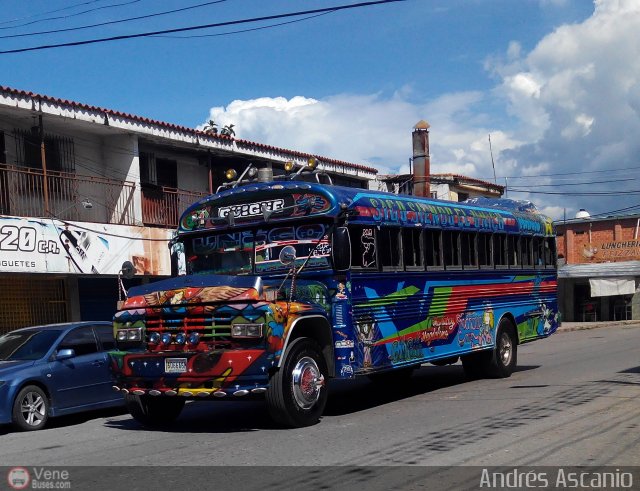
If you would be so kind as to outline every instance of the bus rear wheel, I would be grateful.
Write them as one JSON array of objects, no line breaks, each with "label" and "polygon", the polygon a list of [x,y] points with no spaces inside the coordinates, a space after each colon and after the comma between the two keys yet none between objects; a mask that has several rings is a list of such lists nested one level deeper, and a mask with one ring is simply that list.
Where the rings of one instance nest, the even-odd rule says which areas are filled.
[{"label": "bus rear wheel", "polygon": [[273,420],[280,425],[287,427],[301,427],[313,425],[319,421],[326,405],[328,395],[326,383],[327,366],[317,343],[309,338],[297,338],[287,350],[283,363],[279,370],[272,375],[266,394],[266,402],[269,413]]},{"label": "bus rear wheel", "polygon": [[145,395],[141,396],[129,394],[125,396],[126,407],[133,418],[144,426],[152,428],[166,426],[174,422],[180,414],[185,404],[184,399],[164,398],[160,398]]},{"label": "bus rear wheel", "polygon": [[500,322],[497,330],[495,346],[493,350],[487,350],[466,355],[462,357],[463,368],[466,376],[470,379],[476,379],[485,377],[494,378],[507,378],[512,374],[517,364],[517,336],[515,327],[509,319],[503,318]]}]

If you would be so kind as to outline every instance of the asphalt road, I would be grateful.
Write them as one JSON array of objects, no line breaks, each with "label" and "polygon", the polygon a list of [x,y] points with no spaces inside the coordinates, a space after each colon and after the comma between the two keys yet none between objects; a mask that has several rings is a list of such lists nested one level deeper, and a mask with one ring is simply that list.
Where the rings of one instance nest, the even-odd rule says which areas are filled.
[{"label": "asphalt road", "polygon": [[444,367],[426,366],[416,372],[407,387],[379,389],[367,380],[331,383],[329,404],[321,422],[313,427],[291,430],[275,428],[260,402],[201,402],[188,404],[172,431],[147,431],[123,412],[96,413],[59,419],[47,430],[25,434],[0,427],[0,464],[7,466],[158,466],[333,466],[337,465],[366,466],[418,465],[423,466],[503,466],[640,465],[640,328],[626,326],[558,333],[548,339],[520,346],[518,370],[508,379],[466,381],[460,365]]}]

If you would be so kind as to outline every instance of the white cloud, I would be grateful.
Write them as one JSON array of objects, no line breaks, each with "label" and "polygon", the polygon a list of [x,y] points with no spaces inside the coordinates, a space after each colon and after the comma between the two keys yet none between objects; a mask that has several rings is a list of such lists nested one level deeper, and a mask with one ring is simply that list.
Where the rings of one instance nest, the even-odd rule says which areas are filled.
[{"label": "white cloud", "polygon": [[[596,0],[593,15],[582,23],[561,26],[543,38],[531,52],[525,54],[517,41],[509,42],[503,58],[488,57],[484,66],[497,80],[495,88],[485,93],[476,91],[443,94],[433,100],[413,101],[410,87],[404,87],[390,97],[379,94],[340,94],[318,100],[300,96],[289,99],[278,97],[233,102],[227,106],[211,108],[210,116],[220,125],[235,123],[238,137],[376,167],[382,173],[406,171],[411,153],[411,130],[416,121],[426,119],[431,125],[432,172],[453,172],[487,179],[493,176],[488,140],[490,134],[498,176],[532,175],[539,178],[517,181],[520,186],[532,189],[536,184],[558,182],[559,178],[543,176],[637,166],[640,152],[640,49],[640,0]],[[561,210],[571,214],[581,207],[594,208],[592,212],[613,210],[638,203],[602,198],[532,194],[511,196],[541,202],[557,219]],[[497,118],[485,108],[501,105],[506,117]],[[607,174],[594,174],[600,179],[570,175],[575,180],[601,180]]]}]

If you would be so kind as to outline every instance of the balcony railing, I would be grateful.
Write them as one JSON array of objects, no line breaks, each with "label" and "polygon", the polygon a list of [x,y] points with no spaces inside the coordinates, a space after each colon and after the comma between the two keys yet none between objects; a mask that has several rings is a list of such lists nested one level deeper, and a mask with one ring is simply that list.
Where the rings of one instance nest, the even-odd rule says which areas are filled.
[{"label": "balcony railing", "polygon": [[[206,195],[206,193],[193,192],[164,187],[154,187],[142,186],[142,197],[137,196],[135,182],[125,181],[49,170],[46,177],[48,201],[48,211],[45,207],[44,176],[42,170],[0,163],[0,214],[25,217],[46,217],[64,220],[131,225],[144,225],[177,228],[180,215],[188,206]],[[87,210],[82,204],[82,200],[88,200],[93,206]]]},{"label": "balcony railing", "polygon": [[148,185],[142,184],[142,215],[144,224],[152,226],[161,226],[173,228],[177,227],[181,215],[186,209],[190,205],[206,196],[206,193],[195,192],[187,191],[169,187]]}]

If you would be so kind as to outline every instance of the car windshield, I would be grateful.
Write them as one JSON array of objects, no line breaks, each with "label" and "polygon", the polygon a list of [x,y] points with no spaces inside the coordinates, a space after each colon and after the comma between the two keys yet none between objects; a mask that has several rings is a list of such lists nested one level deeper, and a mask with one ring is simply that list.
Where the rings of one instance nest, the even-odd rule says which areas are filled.
[{"label": "car windshield", "polygon": [[0,360],[4,361],[13,360],[36,360],[43,357],[49,350],[62,331],[53,329],[55,330],[30,330],[11,332],[0,337]]}]

